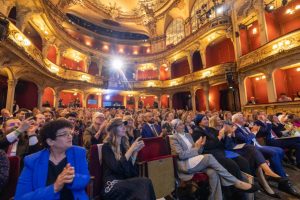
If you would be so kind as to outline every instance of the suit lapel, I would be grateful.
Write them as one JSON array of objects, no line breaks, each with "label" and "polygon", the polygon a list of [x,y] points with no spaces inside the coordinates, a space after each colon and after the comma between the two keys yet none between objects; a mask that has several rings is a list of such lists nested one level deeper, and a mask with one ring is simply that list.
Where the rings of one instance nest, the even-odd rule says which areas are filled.
[{"label": "suit lapel", "polygon": [[175,135],[177,138],[182,147],[184,147],[184,150],[187,150],[188,148],[188,147],[184,141],[179,134],[180,133],[176,133]]}]

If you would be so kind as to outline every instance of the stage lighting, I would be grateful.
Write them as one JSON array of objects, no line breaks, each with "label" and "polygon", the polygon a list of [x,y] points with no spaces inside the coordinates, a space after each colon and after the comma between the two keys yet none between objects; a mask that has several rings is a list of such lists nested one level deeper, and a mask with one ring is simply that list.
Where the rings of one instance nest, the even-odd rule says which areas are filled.
[{"label": "stage lighting", "polygon": [[112,67],[115,69],[121,69],[123,67],[123,63],[121,59],[117,58],[115,58],[112,62]]},{"label": "stage lighting", "polygon": [[106,100],[110,100],[110,95],[106,95],[105,98]]},{"label": "stage lighting", "polygon": [[272,12],[275,8],[276,7],[272,4],[269,4],[265,6],[265,10],[268,12]]}]

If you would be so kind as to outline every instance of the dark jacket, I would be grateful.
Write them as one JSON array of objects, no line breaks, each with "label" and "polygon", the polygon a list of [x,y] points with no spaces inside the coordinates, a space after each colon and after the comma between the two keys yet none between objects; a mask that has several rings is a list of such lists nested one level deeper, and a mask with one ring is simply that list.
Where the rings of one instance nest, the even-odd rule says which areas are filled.
[{"label": "dark jacket", "polygon": [[8,179],[9,173],[9,162],[8,157],[7,157],[5,152],[1,150],[0,151],[0,193],[2,189]]}]

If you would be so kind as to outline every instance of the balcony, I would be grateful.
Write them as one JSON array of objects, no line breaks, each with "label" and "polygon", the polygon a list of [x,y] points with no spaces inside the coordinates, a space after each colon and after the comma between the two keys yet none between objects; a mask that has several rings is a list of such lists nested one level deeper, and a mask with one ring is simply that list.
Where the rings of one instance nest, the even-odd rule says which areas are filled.
[{"label": "balcony", "polygon": [[266,62],[270,60],[277,60],[281,58],[286,57],[289,55],[293,55],[296,52],[300,52],[300,30],[298,30],[283,36],[266,44],[258,49],[247,54],[243,56],[238,59],[238,70],[244,70],[244,68],[248,67],[253,66],[261,62]]},{"label": "balcony", "polygon": [[264,104],[249,105],[243,106],[243,111],[246,113],[251,113],[256,110],[264,111],[268,114],[274,114],[282,112],[294,113],[294,114],[299,116],[300,112],[300,101],[295,101],[291,102],[279,102]]},{"label": "balcony", "polygon": [[47,59],[43,57],[42,52],[30,42],[30,40],[11,23],[9,25],[9,32],[8,37],[6,41],[9,44],[18,48],[10,49],[12,50],[16,50],[21,51],[22,54],[26,53],[26,55],[25,56],[31,60],[35,66],[37,66],[40,68],[37,70],[41,70],[45,73],[49,75],[49,71],[52,74],[50,75],[55,76],[65,80],[74,81],[81,81],[89,83],[98,86],[103,84],[102,79],[101,81],[99,77],[93,76],[87,73],[73,70],[69,70],[56,65],[52,63]]}]

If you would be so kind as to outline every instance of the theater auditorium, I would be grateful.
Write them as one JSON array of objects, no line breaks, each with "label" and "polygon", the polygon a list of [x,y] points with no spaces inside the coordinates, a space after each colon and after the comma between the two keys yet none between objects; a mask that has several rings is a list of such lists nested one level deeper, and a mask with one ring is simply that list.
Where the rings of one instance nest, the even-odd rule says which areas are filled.
[{"label": "theater auditorium", "polygon": [[300,200],[300,0],[0,0],[0,200],[262,200],[269,199]]}]

